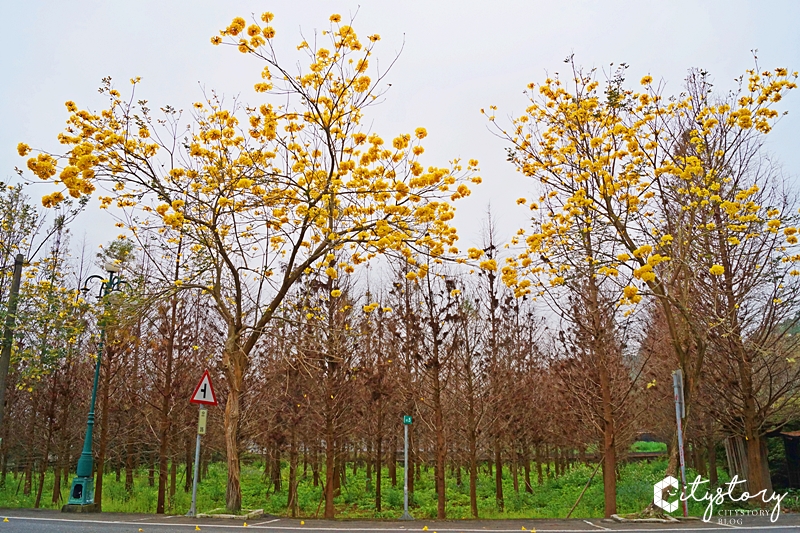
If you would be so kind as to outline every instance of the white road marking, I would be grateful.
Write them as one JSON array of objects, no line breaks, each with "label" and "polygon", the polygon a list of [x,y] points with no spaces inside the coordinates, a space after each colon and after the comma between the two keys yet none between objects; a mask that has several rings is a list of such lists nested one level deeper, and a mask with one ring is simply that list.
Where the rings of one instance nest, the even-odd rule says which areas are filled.
[{"label": "white road marking", "polygon": [[[273,530],[293,530],[311,532],[341,531],[384,532],[417,530],[403,526],[393,527],[315,527],[311,524],[303,526],[283,526],[277,525],[248,526],[256,529]],[[22,520],[69,523],[90,524],[142,525],[142,521],[104,520],[70,519],[60,518],[26,517],[6,515],[11,520]],[[148,522],[147,525],[193,528],[197,525],[213,529],[244,528],[240,525],[219,524],[204,522],[195,522],[187,524],[160,522]],[[619,530],[607,529],[609,531],[624,531],[628,533],[647,533],[688,532],[692,526],[686,528],[672,528],[623,529]],[[510,533],[519,529],[453,528],[443,528],[437,527],[437,531],[496,533]],[[587,529],[544,529],[536,528],[537,533],[585,533]],[[717,526],[723,524],[704,523],[700,522],[695,529],[701,529],[705,531],[728,531],[729,529]],[[798,525],[781,525],[777,524],[768,526],[746,526],[751,531],[784,528],[800,528]],[[420,520],[419,531],[424,524]],[[708,524],[712,527],[702,527]]]},{"label": "white road marking", "polygon": [[593,523],[587,520],[583,520],[583,522],[590,525],[598,528],[603,530],[607,530],[610,531],[610,528],[604,527]]},{"label": "white road marking", "polygon": [[274,519],[265,521],[253,524],[250,525],[254,527],[256,526],[265,524],[272,523],[276,522],[280,520],[280,518],[276,518]]}]

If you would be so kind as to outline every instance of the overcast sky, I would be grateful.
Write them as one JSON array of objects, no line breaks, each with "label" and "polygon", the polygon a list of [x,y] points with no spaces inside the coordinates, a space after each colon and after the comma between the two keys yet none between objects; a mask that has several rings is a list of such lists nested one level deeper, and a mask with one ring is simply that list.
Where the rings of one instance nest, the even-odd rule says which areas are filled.
[{"label": "overcast sky", "polygon": [[[357,15],[354,27],[362,37],[377,32],[383,36],[374,56],[386,64],[402,49],[402,54],[386,82],[393,84],[383,104],[370,110],[372,128],[387,139],[425,125],[429,133],[423,163],[442,166],[455,157],[479,159],[484,180],[469,199],[457,203],[461,249],[480,242],[481,226],[490,203],[505,239],[524,223],[527,209],[515,206],[514,199],[532,192],[535,185],[519,176],[505,160],[504,143],[492,135],[479,109],[497,104],[499,117],[519,114],[527,104],[522,92],[528,82],[537,82],[564,68],[564,58],[574,53],[577,64],[610,72],[610,64],[628,63],[632,86],[646,73],[666,82],[666,93],[677,93],[689,67],[708,69],[720,90],[734,88],[733,79],[753,65],[752,49],[757,49],[761,69],[781,66],[800,70],[800,1],[610,1],[393,1],[301,1],[118,0],[24,1],[3,0],[0,10],[0,121],[0,179],[13,180],[15,166],[25,167],[15,148],[21,140],[36,148],[59,150],[56,138],[67,117],[64,101],[73,100],[81,107],[100,109],[106,102],[96,91],[102,77],[113,76],[121,90],[129,90],[128,78],[142,76],[139,95],[155,107],[168,104],[184,109],[202,98],[201,86],[255,104],[265,100],[251,89],[262,68],[258,61],[231,48],[211,46],[209,39],[238,15],[248,19],[265,11],[275,12],[276,45],[288,62],[296,62],[301,29],[306,36],[328,27],[329,14]],[[769,149],[783,164],[784,173],[795,181],[800,172],[800,94],[790,94],[784,103],[789,112],[770,135]],[[74,231],[92,247],[117,235],[112,221],[92,208],[80,217]],[[36,199],[53,189],[49,184],[29,189]]]}]

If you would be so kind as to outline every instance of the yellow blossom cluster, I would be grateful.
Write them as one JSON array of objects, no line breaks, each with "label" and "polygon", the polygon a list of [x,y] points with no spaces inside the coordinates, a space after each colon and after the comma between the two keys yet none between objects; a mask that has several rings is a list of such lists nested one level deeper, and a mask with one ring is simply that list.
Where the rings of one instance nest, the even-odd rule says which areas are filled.
[{"label": "yellow blossom cluster", "polygon": [[[362,125],[364,111],[375,99],[378,74],[370,60],[379,37],[373,34],[363,44],[353,28],[332,15],[329,42],[301,43],[298,54],[306,54],[309,68],[299,74],[285,70],[266,41],[275,37],[271,12],[250,23],[238,16],[211,41],[230,44],[262,62],[255,90],[267,93],[279,84],[280,98],[255,105],[227,104],[214,95],[193,104],[189,119],[171,107],[160,108],[158,116],[144,101],[121,93],[107,78],[101,88],[110,105],[98,112],[81,109],[72,101],[67,102],[67,128],[58,137],[67,152],[57,156],[44,152],[34,153],[22,142],[18,147],[19,155],[28,157],[28,168],[38,177],[58,184],[62,189],[43,197],[44,206],[58,206],[67,193],[75,198],[93,194],[98,185],[105,189],[100,198],[100,208],[116,207],[148,215],[139,228],[151,228],[165,234],[180,234],[196,257],[208,251],[207,258],[235,255],[242,264],[267,260],[263,268],[248,275],[278,283],[276,273],[290,260],[304,273],[318,268],[333,280],[379,254],[394,251],[411,258],[414,249],[426,249],[432,257],[457,253],[457,231],[451,224],[455,214],[454,201],[471,195],[469,184],[480,183],[475,159],[463,164],[457,159],[444,168],[423,163],[425,127],[386,140]],[[337,266],[321,259],[333,250],[344,259]],[[414,279],[427,275],[426,264],[413,273]],[[141,80],[130,80],[136,92]]]},{"label": "yellow blossom cluster", "polygon": [[[768,133],[780,114],[774,107],[786,92],[796,88],[797,75],[781,68],[765,72],[747,71],[739,93],[722,100],[711,99],[706,73],[697,73],[696,84],[704,88],[698,101],[689,94],[665,99],[649,75],[641,79],[641,91],[625,89],[623,71],[603,86],[591,71],[588,75],[576,67],[569,83],[555,77],[528,86],[529,104],[524,114],[513,120],[511,130],[497,124],[493,105],[487,118],[511,144],[512,161],[519,172],[538,181],[540,188],[533,228],[523,236],[524,250],[506,260],[502,279],[520,296],[531,293],[533,288],[564,284],[566,269],[612,280],[622,290],[621,304],[636,304],[641,298],[636,282],[653,292],[662,291],[660,275],[676,258],[698,257],[691,247],[711,244],[715,250],[702,256],[701,269],[722,275],[716,254],[741,245],[757,235],[783,230],[786,245],[798,243],[797,229],[788,225],[780,210],[760,203],[763,192],[755,183],[743,184],[732,177],[731,165],[756,137]],[[523,280],[533,280],[532,287],[519,288]],[[516,204],[526,205],[530,200],[521,197]],[[468,256],[477,260],[480,256],[476,251]]]}]

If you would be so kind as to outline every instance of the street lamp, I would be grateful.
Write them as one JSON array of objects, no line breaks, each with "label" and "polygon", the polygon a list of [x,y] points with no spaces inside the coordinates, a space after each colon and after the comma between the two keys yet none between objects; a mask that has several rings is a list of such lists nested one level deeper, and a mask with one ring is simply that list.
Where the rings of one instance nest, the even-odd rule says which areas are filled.
[{"label": "street lamp", "polygon": [[[68,503],[61,509],[65,512],[84,512],[97,510],[94,506],[93,465],[92,445],[95,416],[95,405],[98,386],[102,355],[104,347],[106,322],[104,316],[100,320],[100,339],[97,349],[97,357],[89,412],[83,449],[77,464],[76,476],[72,482]],[[107,280],[98,275],[89,276],[80,290],[85,294],[90,290],[88,286],[89,282],[95,280],[100,280],[101,282],[98,300],[104,300],[112,292],[121,290],[121,286],[127,283],[119,276],[120,266],[113,263],[106,263],[104,267],[108,275]]]}]

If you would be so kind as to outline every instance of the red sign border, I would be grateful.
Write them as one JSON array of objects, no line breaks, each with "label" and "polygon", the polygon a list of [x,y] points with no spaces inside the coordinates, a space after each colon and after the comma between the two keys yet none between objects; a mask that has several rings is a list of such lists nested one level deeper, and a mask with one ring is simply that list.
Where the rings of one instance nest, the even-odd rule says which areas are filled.
[{"label": "red sign border", "polygon": [[[219,405],[217,400],[208,369],[206,370],[197,385],[192,394],[190,399],[190,403],[208,405]],[[196,400],[194,399],[201,386],[203,382],[206,377],[208,377],[208,381],[211,392],[211,395],[213,399],[212,401]]]}]

